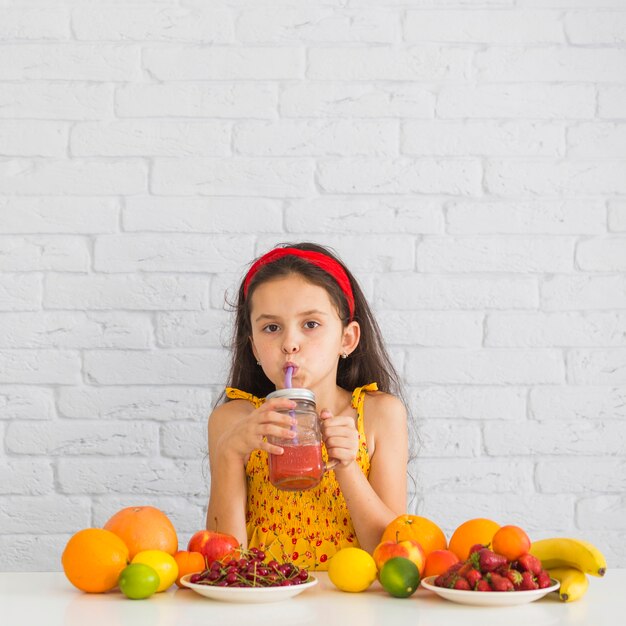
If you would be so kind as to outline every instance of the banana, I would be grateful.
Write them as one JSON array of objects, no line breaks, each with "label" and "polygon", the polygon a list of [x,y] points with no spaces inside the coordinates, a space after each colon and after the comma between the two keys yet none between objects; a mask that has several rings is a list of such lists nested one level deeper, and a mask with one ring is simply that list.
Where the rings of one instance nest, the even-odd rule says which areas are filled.
[{"label": "banana", "polygon": [[570,567],[560,567],[547,570],[551,578],[558,580],[560,583],[560,587],[558,591],[560,599],[565,602],[570,602],[578,600],[586,593],[589,583],[586,574],[578,569]]},{"label": "banana", "polygon": [[605,575],[607,566],[605,557],[593,544],[577,539],[556,537],[548,539],[539,540],[531,544],[530,553],[541,560],[544,569],[549,569],[561,567],[573,567],[587,574],[600,577]]}]

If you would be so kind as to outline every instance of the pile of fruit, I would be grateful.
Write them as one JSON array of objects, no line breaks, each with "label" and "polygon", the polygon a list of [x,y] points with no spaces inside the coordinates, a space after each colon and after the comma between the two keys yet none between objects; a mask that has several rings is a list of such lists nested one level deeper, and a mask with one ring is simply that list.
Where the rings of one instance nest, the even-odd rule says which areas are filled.
[{"label": "pile of fruit", "polygon": [[142,598],[167,589],[179,578],[179,573],[188,561],[186,554],[178,551],[178,538],[174,527],[168,517],[161,511],[153,507],[128,507],[119,511],[108,520],[103,528],[88,528],[77,532],[69,539],[62,556],[62,566],[67,577],[72,584],[83,591],[91,593],[102,593],[118,587],[130,598]]},{"label": "pile of fruit", "polygon": [[471,548],[469,558],[465,561],[454,564],[443,574],[438,575],[434,582],[436,586],[469,591],[518,591],[542,589],[551,586],[550,575],[543,568],[540,560],[527,552],[512,562],[502,555],[494,552],[481,544],[477,544]]},{"label": "pile of fruit", "polygon": [[328,574],[332,583],[342,591],[359,592],[366,590],[377,579],[385,590],[394,597],[407,598],[417,590],[421,579],[425,574],[429,555],[446,549],[447,541],[444,533],[434,522],[423,517],[411,515],[402,515],[388,525],[372,555],[359,548],[345,548],[336,553],[329,562]]},{"label": "pile of fruit", "polygon": [[186,550],[178,550],[178,539],[173,524],[162,511],[150,506],[127,507],[113,515],[102,528],[82,529],[69,539],[62,556],[63,569],[70,582],[80,590],[91,593],[105,593],[118,587],[130,599],[143,599],[166,590],[174,584],[183,588],[182,577],[189,574],[189,583],[227,587],[257,587],[298,585],[310,581],[308,572],[289,562],[281,563],[271,560],[266,563],[266,555],[255,547],[245,551],[233,535],[205,530],[197,531],[190,539]]},{"label": "pile of fruit", "polygon": [[436,586],[472,592],[511,592],[543,589],[552,585],[552,578],[560,583],[558,592],[561,600],[569,602],[581,599],[588,587],[587,575],[603,576],[606,571],[606,560],[600,551],[590,543],[577,539],[559,537],[532,542],[524,530],[514,525],[501,526],[492,520],[477,517],[462,523],[452,534],[449,543],[439,527],[427,518],[413,515],[403,515],[394,520],[386,529],[371,556],[363,550],[355,548],[344,548],[331,558],[328,571],[330,580],[342,591],[360,592],[368,589],[377,578],[384,589],[393,596],[404,598],[411,596],[423,578],[432,577]]},{"label": "pile of fruit", "polygon": [[88,528],[77,532],[69,539],[62,556],[62,567],[69,581],[80,590],[90,593],[105,593],[118,587],[130,599],[142,599],[166,590],[174,584],[182,588],[181,578],[187,574],[199,572],[205,569],[207,560],[214,561],[232,553],[239,545],[236,539],[230,535],[206,530],[195,533],[190,540],[187,550],[178,550],[178,539],[175,528],[167,516],[160,510],[150,506],[126,507],[113,515],[102,528]]},{"label": "pile of fruit", "polygon": [[278,563],[275,559],[265,563],[266,556],[264,552],[254,547],[249,550],[238,550],[232,558],[212,561],[208,567],[202,571],[191,575],[189,583],[225,587],[270,587],[298,585],[309,581],[309,572],[289,562]]},{"label": "pile of fruit", "polygon": [[[577,539],[559,537],[531,542],[524,530],[514,525],[501,526],[490,519],[478,518],[461,523],[448,540],[439,526],[425,517],[407,514],[398,517],[389,524],[372,554],[355,547],[344,548],[333,555],[328,564],[329,579],[338,589],[348,592],[363,592],[377,579],[390,596],[407,598],[416,592],[422,578],[433,577],[435,585],[470,592],[516,592],[549,587],[553,578],[560,583],[559,597],[568,602],[580,599],[588,588],[587,575],[602,576],[606,573],[606,560],[600,551],[590,543]],[[118,588],[129,598],[141,599],[166,590],[175,583],[182,588],[181,578],[188,574],[191,583],[224,587],[265,587],[299,585],[310,581],[309,573],[290,562],[279,563],[257,549],[243,550],[234,536],[202,529],[192,536],[186,550],[178,550],[178,539],[173,524],[162,511],[150,506],[127,507],[113,515],[102,528],[90,528],[79,531],[69,539],[62,556],[63,569],[70,582],[79,589],[91,593],[102,593]]]}]

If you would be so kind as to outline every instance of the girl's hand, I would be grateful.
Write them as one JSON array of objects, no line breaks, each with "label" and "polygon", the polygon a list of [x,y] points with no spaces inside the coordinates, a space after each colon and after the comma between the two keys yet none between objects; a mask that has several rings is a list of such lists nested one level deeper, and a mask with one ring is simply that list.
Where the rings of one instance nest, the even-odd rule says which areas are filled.
[{"label": "girl's hand", "polygon": [[358,449],[358,432],[354,418],[350,416],[333,416],[331,412],[325,409],[320,412],[320,417],[322,421],[322,437],[327,450],[329,459],[335,459],[339,461],[338,467],[346,467],[356,460]]},{"label": "girl's hand", "polygon": [[279,438],[290,439],[294,437],[296,433],[290,429],[295,420],[287,413],[279,413],[278,410],[290,410],[296,407],[296,402],[285,398],[277,398],[266,402],[260,407],[241,417],[232,419],[220,434],[217,448],[224,453],[235,455],[245,461],[253,450],[259,449],[264,450],[271,454],[283,454],[283,448],[268,442],[265,437],[271,436]]}]

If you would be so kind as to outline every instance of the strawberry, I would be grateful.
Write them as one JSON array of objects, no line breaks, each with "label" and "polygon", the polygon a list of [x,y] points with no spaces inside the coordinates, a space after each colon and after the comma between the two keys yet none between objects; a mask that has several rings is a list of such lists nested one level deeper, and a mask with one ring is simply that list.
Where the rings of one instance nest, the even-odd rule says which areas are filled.
[{"label": "strawberry", "polygon": [[480,579],[476,585],[475,590],[478,591],[483,592],[487,591],[488,592],[492,591],[491,587],[489,583],[486,579]]},{"label": "strawberry", "polygon": [[448,587],[451,582],[453,581],[457,574],[453,571],[449,571],[449,570],[440,575],[442,580],[442,585],[440,586]]},{"label": "strawberry", "polygon": [[540,560],[536,557],[528,553],[519,557],[518,561],[518,565],[521,571],[530,571],[533,575],[537,576],[542,569],[542,565]]},{"label": "strawberry", "polygon": [[526,571],[522,573],[517,572],[521,579],[519,585],[515,585],[516,590],[533,590],[538,588],[538,585],[534,578],[532,572]]},{"label": "strawberry", "polygon": [[482,574],[477,570],[472,568],[465,576],[465,577],[469,584],[472,589],[476,589],[477,584],[482,578]]},{"label": "strawberry", "polygon": [[474,552],[478,552],[482,549],[485,548],[489,547],[488,546],[481,544],[475,544],[470,548],[469,552],[469,556],[471,556]]},{"label": "strawberry", "polygon": [[468,573],[474,569],[473,565],[469,560],[464,562],[463,562],[461,567],[456,570],[456,573],[460,576],[466,577]]},{"label": "strawberry", "polygon": [[458,590],[467,590],[467,591],[471,590],[470,584],[468,582],[465,578],[459,576],[455,581],[452,588]]},{"label": "strawberry", "polygon": [[511,570],[511,565],[507,560],[507,562],[497,567],[494,571],[502,576],[509,577],[509,573]]},{"label": "strawberry", "polygon": [[448,568],[444,574],[455,572],[457,572],[464,564],[465,563],[460,561],[456,563],[455,563]]},{"label": "strawberry", "polygon": [[539,573],[538,573],[536,577],[538,588],[542,589],[548,587],[552,584],[549,574],[545,570],[541,569]]},{"label": "strawberry", "polygon": [[490,583],[491,589],[494,591],[514,591],[513,583],[509,579],[498,574],[493,572],[488,574],[488,578]]},{"label": "strawberry", "polygon": [[439,575],[435,578],[434,585],[438,587],[444,587],[444,577],[442,573],[441,575]]},{"label": "strawberry", "polygon": [[443,578],[441,586],[450,587],[454,580],[457,575],[457,573],[461,568],[464,564],[462,562],[458,562],[449,567],[442,575]]},{"label": "strawberry", "polygon": [[472,554],[470,558],[474,567],[483,573],[495,571],[500,566],[507,564],[507,559],[503,556],[497,554],[486,548],[482,548],[481,550]]},{"label": "strawberry", "polygon": [[[518,571],[514,569],[508,569],[503,575],[511,581],[515,589],[518,589],[523,580],[523,574]],[[527,573],[529,572],[524,572]]]}]

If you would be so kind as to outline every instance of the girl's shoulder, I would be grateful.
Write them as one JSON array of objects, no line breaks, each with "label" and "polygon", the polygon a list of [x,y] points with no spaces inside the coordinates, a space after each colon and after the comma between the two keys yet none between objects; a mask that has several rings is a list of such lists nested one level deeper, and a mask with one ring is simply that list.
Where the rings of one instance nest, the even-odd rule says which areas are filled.
[{"label": "girl's shoulder", "polygon": [[366,399],[364,403],[364,412],[370,417],[379,417],[388,422],[389,419],[395,420],[406,421],[407,417],[407,411],[403,402],[396,396],[385,392],[375,391],[368,391],[366,394]]},{"label": "girl's shoulder", "polygon": [[[366,393],[363,409],[363,423],[370,459],[383,458],[389,454],[397,455],[404,446],[399,444],[406,438],[407,426],[407,411],[403,402],[397,397],[388,393],[375,391]],[[386,450],[381,456],[381,450]]]},{"label": "girl's shoulder", "polygon": [[214,408],[209,417],[209,422],[218,424],[230,419],[243,416],[251,412],[254,408],[249,401],[242,399],[235,399],[233,400],[229,400],[221,404]]}]

